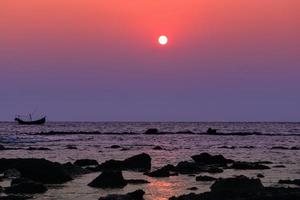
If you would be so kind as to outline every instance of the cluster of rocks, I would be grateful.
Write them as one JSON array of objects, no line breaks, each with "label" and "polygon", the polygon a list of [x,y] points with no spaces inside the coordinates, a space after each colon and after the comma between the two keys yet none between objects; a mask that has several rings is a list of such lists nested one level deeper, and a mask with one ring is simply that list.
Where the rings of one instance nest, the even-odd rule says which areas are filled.
[{"label": "cluster of rocks", "polygon": [[244,176],[240,176],[236,177],[223,179],[217,179],[210,188],[212,190],[209,192],[198,194],[192,193],[184,195],[177,197],[172,197],[168,200],[292,200],[300,198],[300,190],[296,188],[278,188],[264,187],[259,179],[251,179]]}]

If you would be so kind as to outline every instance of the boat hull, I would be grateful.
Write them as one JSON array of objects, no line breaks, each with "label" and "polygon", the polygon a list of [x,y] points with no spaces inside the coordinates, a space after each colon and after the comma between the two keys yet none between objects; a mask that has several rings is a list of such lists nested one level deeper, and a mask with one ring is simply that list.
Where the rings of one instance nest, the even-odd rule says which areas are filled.
[{"label": "boat hull", "polygon": [[25,125],[41,125],[45,124],[46,120],[46,117],[42,118],[38,120],[30,121],[26,121],[19,118],[15,118],[15,120],[18,124]]}]

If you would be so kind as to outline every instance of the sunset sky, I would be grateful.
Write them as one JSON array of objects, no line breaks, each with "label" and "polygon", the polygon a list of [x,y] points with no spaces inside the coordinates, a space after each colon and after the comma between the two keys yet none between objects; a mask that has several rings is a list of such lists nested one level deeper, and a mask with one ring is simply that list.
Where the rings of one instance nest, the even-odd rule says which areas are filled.
[{"label": "sunset sky", "polygon": [[[16,114],[24,114],[38,109],[37,114],[46,114],[50,120],[87,121],[248,121],[300,121],[300,0],[294,0],[71,0],[0,0],[0,120],[11,121]],[[163,47],[156,41],[160,35],[166,35],[170,42]]]}]

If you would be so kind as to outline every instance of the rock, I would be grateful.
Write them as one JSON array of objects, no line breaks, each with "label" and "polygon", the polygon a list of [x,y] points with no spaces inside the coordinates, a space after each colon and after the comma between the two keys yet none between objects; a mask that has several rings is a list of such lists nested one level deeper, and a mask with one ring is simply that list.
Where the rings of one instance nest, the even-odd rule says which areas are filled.
[{"label": "rock", "polygon": [[141,179],[129,179],[125,181],[129,184],[146,184],[151,183],[149,181]]},{"label": "rock", "polygon": [[200,153],[202,154],[192,156],[192,159],[196,162],[200,164],[209,165],[213,164],[216,165],[221,165],[223,166],[229,163],[233,163],[233,160],[227,159],[225,158],[221,155],[211,155],[207,153]]},{"label": "rock", "polygon": [[32,196],[24,195],[9,195],[7,196],[0,196],[0,200],[24,200],[33,198]]},{"label": "rock", "polygon": [[201,170],[199,166],[197,166],[199,165],[193,162],[183,161],[181,162],[179,162],[176,166],[176,171],[181,174],[192,174],[199,173]]},{"label": "rock", "polygon": [[238,177],[222,179],[218,179],[211,187],[211,192],[220,195],[220,194],[225,196],[232,195],[236,195],[253,193],[258,193],[264,190],[264,188],[260,180],[258,179],[250,179],[244,176],[238,176]]},{"label": "rock", "polygon": [[243,170],[261,170],[270,169],[270,167],[268,167],[268,166],[257,163],[253,162],[255,163],[247,162],[234,162],[230,168],[234,169]]},{"label": "rock", "polygon": [[34,147],[31,147],[27,148],[27,150],[32,151],[37,150],[44,151],[51,150],[51,149],[43,147],[36,147],[38,148]]},{"label": "rock", "polygon": [[0,171],[5,171],[6,169],[10,169],[14,168],[20,172],[22,176],[22,177],[31,179],[31,180],[43,183],[50,184],[57,184],[66,182],[72,180],[72,178],[66,173],[61,164],[53,162],[43,159],[23,159],[19,158],[21,159],[0,159]]},{"label": "rock", "polygon": [[131,157],[124,160],[123,163],[125,169],[136,170],[143,171],[147,171],[151,169],[151,158],[149,154],[143,153]]},{"label": "rock", "polygon": [[[163,167],[154,171],[147,173],[145,174],[151,177],[168,177],[174,175],[176,175],[176,173],[174,173],[176,170],[175,166],[171,165],[167,165]],[[170,172],[172,171],[173,173]]]},{"label": "rock", "polygon": [[208,176],[197,176],[196,179],[196,181],[205,181],[203,182],[209,181],[213,181],[218,180],[216,178]]},{"label": "rock", "polygon": [[258,176],[256,177],[260,178],[264,178],[265,176],[262,174],[260,173],[256,175]]},{"label": "rock", "polygon": [[2,145],[0,143],[0,150],[6,150],[6,148]]},{"label": "rock", "polygon": [[68,163],[62,164],[63,169],[64,169],[66,173],[70,175],[68,176],[74,177],[80,175],[91,173],[92,171],[89,170],[73,164],[69,162]]},{"label": "rock", "polygon": [[143,153],[142,154],[136,155],[126,159],[124,161],[114,160],[109,160],[99,165],[99,170],[107,170],[105,169],[112,170],[112,169],[119,170],[132,170],[143,171],[147,171],[151,169],[151,159],[150,155]]},{"label": "rock", "polygon": [[[170,200],[202,200],[201,198],[201,194],[189,193],[191,194],[180,195],[182,196],[176,197],[172,197],[168,199]],[[209,199],[204,199],[207,200]],[[215,199],[218,200],[220,199]],[[221,198],[220,200],[222,200]]]},{"label": "rock", "polygon": [[146,134],[158,134],[159,133],[158,129],[154,128],[152,128],[147,130],[143,133]]},{"label": "rock", "polygon": [[122,171],[103,171],[99,176],[90,183],[88,185],[92,187],[101,188],[123,188],[127,183],[125,179],[123,178]]},{"label": "rock", "polygon": [[287,166],[283,165],[276,165],[272,167],[276,168],[285,168]]},{"label": "rock", "polygon": [[78,148],[76,146],[72,145],[68,145],[67,144],[66,149],[72,150],[76,150]]},{"label": "rock", "polygon": [[191,187],[186,189],[189,190],[194,191],[199,189],[196,187]]},{"label": "rock", "polygon": [[155,150],[163,150],[163,148],[159,146],[156,146],[152,149]]},{"label": "rock", "polygon": [[299,147],[295,146],[290,148],[292,149],[290,150],[300,150],[300,147],[298,146]]},{"label": "rock", "polygon": [[17,178],[21,177],[21,173],[16,169],[8,169],[3,172],[4,176],[4,178],[10,178],[8,179],[13,178]]},{"label": "rock", "polygon": [[99,165],[99,164],[96,160],[90,159],[78,159],[80,160],[76,160],[74,163],[74,165],[81,166],[88,166],[95,165]]},{"label": "rock", "polygon": [[213,174],[219,173],[223,173],[225,171],[223,169],[216,167],[210,167],[206,169],[201,170],[203,171],[201,172],[205,172]]},{"label": "rock", "polygon": [[15,178],[17,179],[13,179],[11,182],[11,186],[14,185],[21,184],[19,183],[33,182],[33,181],[27,178]]},{"label": "rock", "polygon": [[282,184],[291,184],[300,186],[300,179],[296,179],[292,180],[279,180],[279,182],[277,183]]},{"label": "rock", "polygon": [[222,146],[218,148],[229,149],[235,149],[237,147],[233,146]]},{"label": "rock", "polygon": [[144,197],[145,192],[142,190],[136,190],[136,191],[123,195],[109,195],[105,197],[100,197],[99,200],[144,200],[143,195]]},{"label": "rock", "polygon": [[43,193],[47,191],[47,189],[43,184],[31,181],[23,181],[17,184],[13,184],[9,187],[5,188],[5,193],[12,193],[17,194],[21,193],[24,194],[28,194]]},{"label": "rock", "polygon": [[217,129],[207,128],[209,129],[205,132],[208,134],[216,134],[217,133]]},{"label": "rock", "polygon": [[288,147],[276,146],[275,147],[271,147],[272,150],[276,149],[281,150],[289,150],[289,148]]},{"label": "rock", "polygon": [[114,149],[121,148],[121,146],[117,145],[112,145],[110,148]]}]

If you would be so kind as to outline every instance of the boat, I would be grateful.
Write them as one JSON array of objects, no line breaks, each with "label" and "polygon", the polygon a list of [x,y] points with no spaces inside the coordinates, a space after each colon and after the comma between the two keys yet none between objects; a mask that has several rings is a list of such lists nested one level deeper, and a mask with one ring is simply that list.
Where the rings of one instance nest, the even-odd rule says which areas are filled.
[{"label": "boat", "polygon": [[18,115],[15,119],[15,120],[18,124],[25,125],[42,125],[46,123],[46,117],[42,117],[42,118],[36,120],[32,120],[31,115],[30,116],[30,120],[24,120],[20,117]]}]

